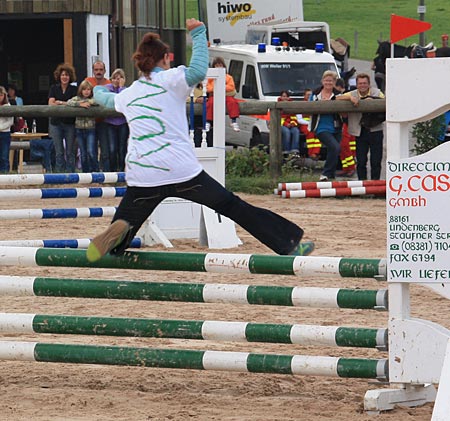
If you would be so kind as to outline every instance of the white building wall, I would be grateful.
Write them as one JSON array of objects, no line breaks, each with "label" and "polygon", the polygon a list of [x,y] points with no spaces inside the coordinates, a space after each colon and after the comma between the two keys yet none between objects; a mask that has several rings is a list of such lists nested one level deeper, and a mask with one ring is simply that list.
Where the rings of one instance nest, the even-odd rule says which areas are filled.
[{"label": "white building wall", "polygon": [[86,50],[87,58],[87,75],[92,77],[92,65],[95,61],[99,60],[104,62],[106,66],[106,72],[105,77],[109,77],[110,73],[109,62],[110,62],[109,51],[109,20],[107,15],[97,15],[89,14],[87,17],[86,28],[87,34],[87,46]]}]

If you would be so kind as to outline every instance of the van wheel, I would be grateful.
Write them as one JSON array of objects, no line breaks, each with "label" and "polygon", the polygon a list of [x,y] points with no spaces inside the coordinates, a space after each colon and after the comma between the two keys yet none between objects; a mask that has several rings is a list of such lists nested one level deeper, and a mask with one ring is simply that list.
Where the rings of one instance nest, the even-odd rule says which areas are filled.
[{"label": "van wheel", "polygon": [[263,143],[262,140],[261,133],[257,129],[253,130],[252,137],[250,140],[250,147],[253,147],[261,145]]}]

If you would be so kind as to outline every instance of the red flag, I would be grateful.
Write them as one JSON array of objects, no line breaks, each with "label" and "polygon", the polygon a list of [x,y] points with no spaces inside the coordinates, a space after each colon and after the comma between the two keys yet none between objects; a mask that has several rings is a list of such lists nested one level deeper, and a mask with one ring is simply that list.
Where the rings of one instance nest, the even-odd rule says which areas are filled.
[{"label": "red flag", "polygon": [[390,42],[392,44],[416,34],[424,32],[430,29],[432,25],[429,23],[418,20],[395,15],[396,14],[391,14]]}]

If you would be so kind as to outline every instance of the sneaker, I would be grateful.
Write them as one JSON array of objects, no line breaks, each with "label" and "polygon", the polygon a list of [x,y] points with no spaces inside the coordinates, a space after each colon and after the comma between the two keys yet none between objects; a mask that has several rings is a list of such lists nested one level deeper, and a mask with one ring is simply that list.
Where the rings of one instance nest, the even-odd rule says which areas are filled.
[{"label": "sneaker", "polygon": [[237,122],[233,122],[230,124],[232,128],[235,132],[240,132],[240,130],[239,126]]},{"label": "sneaker", "polygon": [[314,242],[310,241],[306,241],[308,242],[302,242],[298,244],[298,246],[288,255],[297,256],[307,256],[312,253],[315,247],[315,246]]},{"label": "sneaker", "polygon": [[328,181],[328,177],[324,175],[321,175],[319,179],[319,181]]},{"label": "sneaker", "polygon": [[211,123],[207,122],[206,121],[205,127],[205,131],[208,132],[210,131],[211,127]]},{"label": "sneaker", "polygon": [[130,224],[123,220],[119,219],[114,222],[102,233],[96,236],[90,243],[87,249],[86,254],[87,260],[90,262],[95,262],[97,261],[121,243],[127,234],[130,228]]}]

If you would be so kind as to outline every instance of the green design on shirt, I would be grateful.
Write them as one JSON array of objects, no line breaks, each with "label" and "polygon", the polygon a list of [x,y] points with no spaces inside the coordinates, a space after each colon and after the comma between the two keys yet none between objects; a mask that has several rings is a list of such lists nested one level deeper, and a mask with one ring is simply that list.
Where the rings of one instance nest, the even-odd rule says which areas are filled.
[{"label": "green design on shirt", "polygon": [[[157,90],[157,92],[151,93],[134,99],[125,106],[130,107],[138,107],[159,113],[163,112],[161,108],[152,107],[139,102],[148,98],[163,94],[168,91],[161,86],[147,81],[138,80],[141,83]],[[156,132],[151,132],[137,137],[133,136],[132,140],[143,141],[162,135],[166,132],[166,128],[162,120],[156,116],[143,114],[136,117],[130,120],[130,123],[137,120],[141,120],[150,119],[160,125],[160,131]],[[128,159],[127,164],[135,164],[141,167],[152,168],[164,171],[170,171],[170,168],[158,167],[153,165],[145,164],[136,161],[132,161]],[[156,149],[151,149],[147,152],[140,155],[140,158],[156,153],[171,145],[169,141]]]}]

